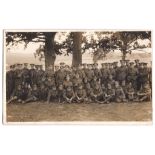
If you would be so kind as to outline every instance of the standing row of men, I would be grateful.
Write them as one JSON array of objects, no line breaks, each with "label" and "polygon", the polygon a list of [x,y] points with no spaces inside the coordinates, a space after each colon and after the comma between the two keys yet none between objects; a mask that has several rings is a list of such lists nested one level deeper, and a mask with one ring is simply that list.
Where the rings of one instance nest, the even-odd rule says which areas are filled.
[{"label": "standing row of men", "polygon": [[71,67],[62,63],[54,68],[50,65],[45,72],[42,65],[38,65],[30,64],[30,70],[27,63],[21,64],[11,65],[9,70],[6,74],[6,92],[8,103],[10,103],[16,100],[24,103],[32,101],[36,101],[41,100],[49,102],[51,101],[56,102],[66,102],[70,103],[75,102],[89,102],[108,103],[113,101],[116,102],[137,101],[150,100],[151,96],[152,74],[152,69],[147,66],[147,63],[139,62],[139,60],[135,60],[135,62],[131,62],[128,60],[122,61],[121,59],[119,67],[118,62],[108,63],[102,63],[100,69],[97,63],[93,64],[83,64],[76,67]]}]

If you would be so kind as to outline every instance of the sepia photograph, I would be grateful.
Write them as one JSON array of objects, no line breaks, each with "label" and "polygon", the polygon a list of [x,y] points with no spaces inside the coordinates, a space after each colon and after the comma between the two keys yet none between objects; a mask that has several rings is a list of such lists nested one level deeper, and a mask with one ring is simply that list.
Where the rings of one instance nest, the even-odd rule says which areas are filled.
[{"label": "sepia photograph", "polygon": [[5,124],[14,123],[87,123],[117,123],[121,122],[130,123],[152,123],[152,32],[149,30],[106,30],[101,30],[16,30],[4,30],[3,65],[3,121]]}]

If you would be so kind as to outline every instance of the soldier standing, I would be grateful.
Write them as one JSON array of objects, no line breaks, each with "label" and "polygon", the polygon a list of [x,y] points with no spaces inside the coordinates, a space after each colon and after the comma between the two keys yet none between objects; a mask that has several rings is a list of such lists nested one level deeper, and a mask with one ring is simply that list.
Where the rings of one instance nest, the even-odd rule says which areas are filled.
[{"label": "soldier standing", "polygon": [[36,74],[35,65],[34,64],[30,64],[31,67],[29,71],[30,77],[30,82],[31,88],[35,83],[36,85]]},{"label": "soldier standing", "polygon": [[24,67],[22,71],[22,81],[23,85],[29,85],[30,83],[30,73],[28,67],[28,63],[24,63]]}]

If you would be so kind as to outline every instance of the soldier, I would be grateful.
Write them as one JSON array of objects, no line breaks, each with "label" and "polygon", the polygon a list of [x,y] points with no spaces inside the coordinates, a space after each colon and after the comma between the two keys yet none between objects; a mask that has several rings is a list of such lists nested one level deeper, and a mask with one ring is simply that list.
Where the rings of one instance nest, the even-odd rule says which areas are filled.
[{"label": "soldier", "polygon": [[73,87],[73,84],[71,80],[70,81],[70,76],[68,75],[66,75],[66,79],[64,80],[63,85],[65,89],[68,87]]},{"label": "soldier", "polygon": [[52,89],[52,87],[56,85],[55,83],[55,79],[51,78],[53,77],[48,77],[44,83],[46,88],[47,88],[49,92],[50,89]]},{"label": "soldier", "polygon": [[77,69],[76,73],[78,73],[80,78],[83,79],[86,77],[84,70],[82,69],[82,65],[80,63]]},{"label": "soldier", "polygon": [[46,79],[46,75],[44,69],[43,71],[43,66],[41,65],[39,65],[38,68],[39,69],[37,73],[36,72],[37,78],[37,85],[39,88]]},{"label": "soldier", "polygon": [[135,62],[136,63],[134,67],[138,69],[139,67],[139,59],[136,59]]},{"label": "soldier", "polygon": [[134,67],[134,63],[132,62],[131,62],[127,72],[127,82],[130,83],[131,82],[134,87],[135,90],[137,90],[137,79],[138,73],[138,69]]},{"label": "soldier", "polygon": [[105,96],[104,99],[105,97],[104,103],[108,103],[114,101],[115,97],[115,89],[112,88],[111,84],[108,84],[106,94],[105,92]]},{"label": "soldier", "polygon": [[92,81],[90,83],[92,88],[94,88],[96,84],[100,84],[99,81],[96,80],[98,80],[96,76],[94,76]]},{"label": "soldier", "polygon": [[29,71],[30,77],[30,82],[31,88],[35,83],[36,85],[36,74],[35,65],[34,64],[30,64],[31,67]]},{"label": "soldier", "polygon": [[119,67],[118,68],[116,72],[116,78],[120,85],[121,85],[122,81],[126,81],[127,71],[127,67],[126,69],[125,62],[122,60],[120,60],[121,66]]},{"label": "soldier", "polygon": [[[112,76],[112,79],[115,79],[116,75],[116,72],[114,68],[113,67],[113,63],[109,63],[109,69],[110,73],[109,71],[109,76]],[[109,80],[109,77],[108,78]]]},{"label": "soldier", "polygon": [[10,101],[9,99],[8,104],[13,102],[16,101],[19,103],[22,103],[23,99],[23,93],[22,88],[20,83],[14,91],[12,95]]},{"label": "soldier", "polygon": [[34,102],[39,100],[39,92],[38,88],[36,84],[35,83],[32,87],[32,88],[29,92],[28,98],[25,100],[25,104],[26,103],[33,101]]},{"label": "soldier", "polygon": [[135,91],[131,82],[127,85],[126,92],[126,94],[128,101],[134,101],[135,95]]},{"label": "soldier", "polygon": [[23,93],[23,104],[24,102],[27,98],[28,98],[30,90],[29,84],[26,83],[23,87],[22,89]]},{"label": "soldier", "polygon": [[9,99],[10,99],[12,93],[13,93],[15,86],[15,70],[14,72],[15,66],[14,65],[10,65],[10,69],[6,74],[6,98]]},{"label": "soldier", "polygon": [[57,101],[58,96],[58,92],[56,86],[53,86],[51,90],[50,88],[48,91],[47,103],[50,103],[50,101],[54,102]]},{"label": "soldier", "polygon": [[30,84],[30,73],[28,67],[28,63],[24,63],[24,67],[22,71],[22,81],[23,85],[27,84],[26,85]]},{"label": "soldier", "polygon": [[93,92],[92,87],[91,89],[90,83],[88,83],[85,85],[85,89],[88,103],[92,102],[91,101],[91,96]]},{"label": "soldier", "polygon": [[79,85],[78,88],[75,93],[75,99],[77,103],[79,103],[87,101],[87,98],[85,88],[84,90],[82,85]]},{"label": "soldier", "polygon": [[63,95],[64,93],[64,88],[62,84],[61,83],[58,87],[58,102],[61,103],[64,101]]},{"label": "soldier", "polygon": [[110,84],[112,87],[113,89],[115,86],[115,80],[114,80],[112,75],[109,75],[108,79],[107,84]]},{"label": "soldier", "polygon": [[139,79],[138,83],[139,81],[139,89],[137,90],[139,90],[144,87],[144,85],[148,82],[149,76],[149,72],[147,67],[147,63],[140,63],[139,72],[138,70],[139,74],[138,76],[139,76],[138,80]]},{"label": "soldier", "polygon": [[53,65],[49,65],[51,66],[48,66],[47,70],[45,72],[45,76],[46,78],[51,77],[53,80],[55,77],[55,75]]},{"label": "soldier", "polygon": [[40,86],[39,91],[39,100],[42,101],[46,101],[47,100],[48,90],[46,86],[44,86],[46,85],[42,83]]},{"label": "soldier", "polygon": [[98,86],[97,83],[94,88],[92,90],[91,97],[92,101],[99,103],[103,103],[103,93],[101,88],[99,84]]},{"label": "soldier", "polygon": [[76,73],[75,76],[72,81],[73,83],[73,88],[75,92],[76,90],[77,89],[79,85],[83,85],[83,80],[80,78],[78,73]]},{"label": "soldier", "polygon": [[15,75],[14,73],[15,77],[15,89],[16,89],[18,85],[22,85],[22,64],[17,64],[17,69],[15,71]]},{"label": "soldier", "polygon": [[65,102],[70,103],[72,103],[73,102],[75,98],[75,94],[72,88],[73,87],[67,87],[67,88],[64,92],[63,97],[65,101]]},{"label": "soldier", "polygon": [[94,71],[92,69],[91,65],[89,64],[86,66],[88,67],[85,71],[85,72],[88,82],[91,82],[92,78],[93,80],[94,75]]},{"label": "soldier", "polygon": [[101,82],[103,85],[104,83],[106,87],[107,85],[108,78],[110,74],[110,72],[108,68],[108,64],[106,63],[102,63],[101,66],[102,64],[101,72],[102,76],[101,77]]},{"label": "soldier", "polygon": [[137,94],[138,98],[137,97],[138,101],[142,102],[143,101],[150,101],[151,99],[151,90],[148,83],[145,83],[144,87],[142,87],[144,88],[140,90]]},{"label": "soldier", "polygon": [[66,73],[62,64],[60,62],[61,65],[59,70],[57,71],[56,76],[56,82],[57,86],[61,84],[63,84],[64,81],[66,76]]},{"label": "soldier", "polygon": [[118,103],[122,102],[126,102],[126,98],[124,92],[122,88],[117,81],[116,83],[115,81],[115,101]]},{"label": "soldier", "polygon": [[93,72],[94,70],[94,74],[97,78],[97,81],[100,81],[102,75],[100,69],[98,67],[98,63],[94,63],[94,67]]},{"label": "soldier", "polygon": [[125,60],[126,65],[127,69],[130,67],[130,60]]}]

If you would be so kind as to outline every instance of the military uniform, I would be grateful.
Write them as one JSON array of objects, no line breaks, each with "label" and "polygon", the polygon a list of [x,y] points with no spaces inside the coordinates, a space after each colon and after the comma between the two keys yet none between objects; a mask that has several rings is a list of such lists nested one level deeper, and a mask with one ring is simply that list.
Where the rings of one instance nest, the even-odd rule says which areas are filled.
[{"label": "military uniform", "polygon": [[29,71],[30,77],[30,82],[31,88],[35,83],[36,85],[36,80],[37,76],[36,73],[37,75],[36,70],[34,67],[35,65],[34,64],[30,64],[31,68]]},{"label": "military uniform", "polygon": [[27,85],[30,84],[30,73],[28,67],[27,69],[28,64],[26,63],[25,62],[24,67],[22,71],[22,81],[24,85],[27,84]]},{"label": "military uniform", "polygon": [[49,103],[51,101],[55,102],[58,98],[58,92],[56,86],[53,86],[52,89],[49,89],[48,92],[47,102]]},{"label": "military uniform", "polygon": [[128,68],[127,75],[127,82],[130,83],[131,82],[135,89],[136,91],[137,89],[137,81],[138,71],[136,67],[135,69],[134,65],[133,67],[134,63],[129,63],[132,65]]},{"label": "military uniform", "polygon": [[6,98],[9,99],[10,99],[11,95],[13,92],[15,88],[15,81],[14,66],[12,65],[11,64],[10,69],[6,74]]},{"label": "military uniform", "polygon": [[75,98],[76,102],[79,102],[77,103],[82,102],[83,102],[87,100],[86,96],[87,98],[86,93],[85,88],[84,90],[82,85],[80,86],[79,86],[75,93]]},{"label": "military uniform", "polygon": [[68,87],[64,92],[63,96],[64,100],[68,103],[72,103],[73,102],[75,98],[75,94],[72,88],[70,87]]},{"label": "military uniform", "polygon": [[21,102],[22,102],[23,98],[23,91],[21,87],[21,85],[18,85],[16,89],[14,91],[9,101],[8,100],[8,104],[14,102],[14,101]]}]

